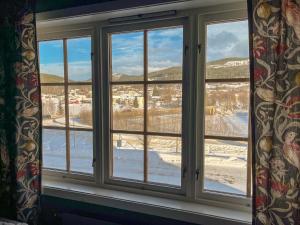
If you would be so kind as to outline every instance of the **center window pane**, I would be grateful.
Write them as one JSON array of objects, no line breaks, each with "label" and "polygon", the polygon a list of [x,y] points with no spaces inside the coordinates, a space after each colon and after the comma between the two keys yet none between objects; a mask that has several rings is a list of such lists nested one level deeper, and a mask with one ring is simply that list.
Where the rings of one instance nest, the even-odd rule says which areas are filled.
[{"label": "center window pane", "polygon": [[181,152],[182,148],[181,137],[151,136],[148,136],[148,159],[149,163],[148,180],[152,182],[172,185],[179,186],[181,185]]},{"label": "center window pane", "polygon": [[144,126],[144,90],[143,85],[112,85],[112,109],[113,113],[112,117],[113,129],[115,130],[138,131],[142,131]]},{"label": "center window pane", "polygon": [[144,61],[143,53],[144,49],[143,44],[144,36],[143,32],[128,32],[130,33],[111,34],[111,61],[112,65],[111,70],[111,81],[140,81],[144,79],[144,67],[143,69]]},{"label": "center window pane", "polygon": [[129,179],[143,181],[144,179],[144,166],[143,162],[144,156],[144,136],[140,135],[117,134],[113,134],[113,169],[113,177],[116,177]]},{"label": "center window pane", "polygon": [[148,111],[147,115],[148,123],[148,132],[173,133],[181,133],[182,104],[182,84],[156,84],[154,85],[148,85]]},{"label": "center window pane", "polygon": [[109,98],[110,104],[110,116],[111,148],[109,172],[111,177],[140,181],[157,185],[181,187],[181,177],[182,141],[181,137],[182,127],[182,109],[183,101],[182,97],[183,89],[182,81],[183,55],[183,26],[177,26],[121,33],[114,33],[109,35],[110,60],[109,67],[110,94]]},{"label": "center window pane", "polygon": [[157,29],[148,31],[148,69],[149,73],[148,76],[148,80],[182,80],[182,70],[183,48],[183,27],[172,27],[170,28]]}]

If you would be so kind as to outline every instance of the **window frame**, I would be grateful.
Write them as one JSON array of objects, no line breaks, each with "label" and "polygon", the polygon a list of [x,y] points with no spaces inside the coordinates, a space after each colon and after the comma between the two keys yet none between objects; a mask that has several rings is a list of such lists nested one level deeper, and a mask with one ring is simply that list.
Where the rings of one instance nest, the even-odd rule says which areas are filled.
[{"label": "window frame", "polygon": [[[210,21],[218,22],[235,21],[239,19],[247,19],[247,13],[245,8],[233,7],[229,6],[223,10],[218,7],[207,7],[190,10],[186,10],[178,11],[175,15],[164,18],[153,18],[141,20],[112,23],[108,21],[98,21],[78,23],[79,20],[70,25],[62,25],[56,26],[55,23],[38,31],[38,41],[80,37],[86,35],[91,36],[93,57],[92,62],[93,114],[93,127],[94,131],[93,135],[94,157],[96,163],[94,167],[94,178],[88,177],[81,174],[67,174],[60,171],[47,170],[43,169],[43,175],[47,175],[42,179],[50,179],[58,180],[62,182],[72,182],[101,188],[105,188],[122,191],[138,193],[150,196],[156,196],[164,198],[177,199],[189,202],[194,202],[249,211],[251,207],[251,198],[248,196],[244,197],[227,194],[202,191],[203,182],[196,181],[196,170],[200,168],[200,180],[204,181],[203,166],[203,150],[204,136],[203,121],[204,98],[199,98],[203,93],[205,85],[205,50],[206,42],[205,29],[206,31],[205,23]],[[141,184],[138,188],[135,183],[112,182],[108,180],[105,171],[107,164],[105,151],[107,144],[106,135],[107,125],[106,111],[105,84],[105,68],[107,63],[105,43],[104,34],[112,29],[116,27],[138,27],[146,24],[150,29],[152,25],[164,24],[165,26],[170,25],[175,21],[181,21],[185,18],[185,41],[187,48],[187,57],[182,58],[190,59],[183,63],[183,71],[191,78],[185,80],[182,88],[189,87],[185,92],[187,96],[187,106],[183,108],[182,113],[186,115],[187,120],[183,124],[181,134],[185,136],[186,158],[181,160],[186,162],[186,180],[184,190],[173,190],[167,187],[154,185],[150,185],[144,188]],[[252,147],[249,142],[248,160],[250,159]],[[251,167],[247,172],[251,174]],[[203,46],[199,52],[199,46]],[[186,133],[183,130],[186,125]]]},{"label": "window frame", "polygon": [[[196,160],[197,158],[196,168],[199,172],[199,179],[195,181],[196,200],[200,201],[205,200],[220,201],[226,204],[241,205],[247,207],[251,207],[251,198],[252,176],[251,169],[252,165],[251,150],[252,152],[251,137],[251,131],[250,127],[251,123],[250,108],[250,103],[249,105],[248,138],[243,138],[243,140],[248,142],[247,165],[247,181],[246,194],[245,196],[222,192],[210,191],[204,189],[204,168],[205,152],[204,148],[205,142],[205,136],[210,136],[205,134],[205,105],[204,98],[199,97],[197,98],[196,111],[198,116],[196,116],[196,132],[197,137],[201,137],[196,139]],[[206,77],[206,57],[207,39],[206,41],[207,33],[207,25],[214,24],[247,20],[247,12],[242,10],[236,10],[232,12],[211,13],[204,15],[199,15],[198,18],[199,29],[202,33],[199,32],[198,41],[202,47],[200,53],[198,53],[197,62],[197,86],[196,88],[197,96],[205,96],[205,87],[207,78]],[[241,79],[244,82],[250,82],[250,77]],[[250,89],[249,91],[249,102],[250,100]],[[232,79],[234,83],[236,79]]]},{"label": "window frame", "polygon": [[[103,104],[104,108],[103,115],[104,115],[103,124],[104,128],[102,132],[104,133],[104,138],[103,159],[104,157],[103,167],[104,177],[103,182],[104,184],[120,186],[144,190],[155,191],[163,193],[185,195],[186,193],[186,185],[189,181],[185,178],[188,176],[183,176],[183,170],[187,171],[187,153],[186,136],[184,130],[188,129],[184,123],[188,101],[185,101],[189,98],[186,93],[186,88],[188,69],[187,63],[188,61],[188,55],[185,51],[186,46],[189,46],[188,40],[190,39],[187,30],[187,18],[174,18],[165,20],[148,22],[141,21],[131,24],[126,24],[126,26],[120,24],[104,27],[102,31],[102,45],[103,51],[108,57],[103,56],[102,59],[102,88]],[[119,178],[111,178],[109,174],[110,172],[111,148],[110,143],[111,143],[110,132],[111,128],[110,125],[111,117],[109,109],[111,108],[110,95],[110,57],[109,34],[139,31],[143,31],[149,29],[156,29],[172,27],[176,27],[177,26],[182,26],[183,30],[183,50],[182,73],[182,78],[181,82],[182,86],[182,129],[181,133],[182,147],[181,179],[181,186],[179,187],[164,184],[150,183],[152,182],[146,183]],[[140,85],[155,83],[161,82],[142,81]],[[142,54],[145,54],[144,49]],[[173,81],[166,81],[171,83]],[[133,84],[135,82],[129,82]]]},{"label": "window frame", "polygon": [[[65,122],[64,126],[44,126],[42,123],[42,129],[59,130],[65,131],[66,135],[65,134],[66,148],[65,147],[66,154],[66,170],[63,170],[43,167],[42,170],[43,175],[47,177],[55,177],[59,179],[81,180],[81,181],[90,183],[94,183],[96,179],[97,165],[95,162],[96,148],[96,144],[97,144],[95,135],[96,120],[94,112],[96,109],[96,101],[95,84],[95,64],[93,59],[94,41],[94,36],[95,32],[94,29],[88,28],[75,30],[62,32],[43,32],[42,34],[38,34],[38,42],[56,41],[55,40],[63,42],[63,59],[64,77],[63,75],[64,82],[60,83],[41,83],[41,87],[61,87],[64,89],[65,101],[64,100],[65,108]],[[68,77],[68,58],[67,41],[78,38],[90,37],[91,41],[91,82],[69,82]],[[93,124],[93,128],[78,128],[70,126],[68,121],[69,117],[68,113],[69,113],[67,104],[69,100],[69,93],[67,92],[71,87],[76,85],[83,86],[89,85],[92,89]],[[71,171],[70,162],[71,161],[70,154],[71,150],[70,143],[70,131],[85,131],[93,133],[93,173],[91,174],[81,172],[77,171]],[[38,52],[39,50],[39,43],[38,45]]]}]

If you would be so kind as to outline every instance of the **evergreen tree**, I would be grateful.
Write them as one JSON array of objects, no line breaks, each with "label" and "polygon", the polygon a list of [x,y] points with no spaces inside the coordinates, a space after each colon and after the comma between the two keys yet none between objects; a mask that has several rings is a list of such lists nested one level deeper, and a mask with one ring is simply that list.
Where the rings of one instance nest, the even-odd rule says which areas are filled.
[{"label": "evergreen tree", "polygon": [[61,100],[59,100],[57,114],[59,115],[63,115],[64,113],[64,108]]},{"label": "evergreen tree", "polygon": [[158,91],[157,85],[155,85],[152,93],[152,96],[160,96],[159,89]]},{"label": "evergreen tree", "polygon": [[140,107],[139,106],[138,100],[136,95],[133,103],[133,107],[136,108]]}]

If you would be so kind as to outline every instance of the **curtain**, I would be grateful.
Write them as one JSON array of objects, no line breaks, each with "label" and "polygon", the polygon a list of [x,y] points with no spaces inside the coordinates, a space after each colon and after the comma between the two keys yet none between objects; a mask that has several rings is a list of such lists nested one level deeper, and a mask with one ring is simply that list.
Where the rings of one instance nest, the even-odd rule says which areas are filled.
[{"label": "curtain", "polygon": [[254,176],[253,183],[253,225],[300,225],[300,219],[300,106],[300,0],[248,0],[250,36],[250,43],[252,50],[251,61],[252,115],[253,127],[253,172]]},{"label": "curtain", "polygon": [[37,217],[39,209],[39,199],[41,187],[40,167],[41,157],[40,149],[41,129],[40,91],[37,52],[35,18],[34,10],[35,2],[28,0],[11,0],[0,2],[0,110],[0,198],[0,217],[4,217],[17,220],[31,224],[37,224]]}]

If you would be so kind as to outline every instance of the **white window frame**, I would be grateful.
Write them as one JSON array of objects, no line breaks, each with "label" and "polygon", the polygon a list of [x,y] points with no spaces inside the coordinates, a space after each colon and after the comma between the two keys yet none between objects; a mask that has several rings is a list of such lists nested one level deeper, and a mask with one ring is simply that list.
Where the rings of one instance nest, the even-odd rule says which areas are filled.
[{"label": "white window frame", "polygon": [[[64,83],[59,83],[62,88],[68,87],[67,88],[71,87],[77,84],[66,83],[66,67],[68,66],[67,51],[67,47],[65,42],[70,39],[89,37],[91,38],[91,58],[93,54],[94,44],[94,37],[95,31],[91,28],[86,27],[85,29],[74,30],[70,31],[62,32],[43,32],[38,34],[38,42],[48,41],[61,40],[64,42],[63,47],[63,53],[64,75]],[[87,182],[95,182],[96,165],[93,165],[93,174],[82,173],[80,172],[59,170],[47,168],[43,168],[42,172],[44,177],[55,177],[65,179],[81,180]],[[95,101],[96,97],[95,80],[95,71],[94,60],[92,60],[91,65],[91,75],[92,80],[89,85],[92,87],[93,99],[92,103],[93,111],[95,111],[96,107]],[[43,129],[60,130],[67,131],[78,130],[82,130],[75,128],[71,127],[67,127],[67,120],[65,125],[61,127],[43,126],[42,124]],[[93,128],[91,129],[93,133],[93,154],[95,157],[96,149],[96,144],[97,144],[95,136],[95,128],[94,124],[97,121],[93,113]],[[52,86],[57,87],[56,83],[51,83],[50,85],[42,83],[42,87],[45,86]],[[68,131],[68,137],[70,140],[70,134]],[[69,162],[70,157],[65,159]],[[69,93],[64,93],[67,94],[69,97]],[[85,83],[83,82],[77,82],[79,83]],[[70,145],[69,147],[68,147],[70,152]],[[66,163],[70,165],[70,162]],[[67,152],[67,145],[66,150]],[[85,85],[81,84],[79,85]]]},{"label": "white window frame", "polygon": [[[60,171],[47,170],[43,170],[43,181],[55,180],[59,182],[69,182],[94,187],[141,194],[147,196],[152,196],[167,199],[174,199],[186,202],[190,202],[251,212],[251,196],[242,197],[233,195],[202,191],[204,178],[203,169],[204,165],[203,161],[204,127],[203,117],[204,99],[198,96],[204,96],[205,78],[205,50],[206,42],[205,25],[208,23],[242,20],[247,18],[247,14],[244,6],[227,4],[223,9],[221,6],[213,7],[207,7],[189,10],[177,11],[176,15],[171,15],[166,18],[152,18],[128,22],[116,22],[112,23],[107,20],[111,16],[107,15],[106,20],[88,21],[88,19],[81,23],[80,19],[76,18],[77,23],[61,22],[57,25],[54,21],[48,24],[45,22],[38,31],[38,41],[80,37],[88,35],[91,36],[93,57],[92,59],[93,105],[94,131],[93,140],[95,165],[94,168],[94,177],[86,176],[79,174],[72,173],[68,174]],[[186,19],[184,26],[184,43],[188,48],[183,67],[183,90],[186,100],[186,105],[183,109],[183,116],[188,119],[183,121],[182,133],[184,141],[182,152],[184,152],[182,160],[185,165],[181,167],[186,170],[186,174],[185,179],[182,179],[182,189],[180,190],[157,185],[140,185],[137,187],[136,183],[125,182],[121,181],[114,181],[108,178],[107,162],[109,149],[107,147],[107,113],[105,110],[106,102],[105,73],[107,73],[107,59],[108,50],[106,45],[105,34],[112,31],[120,29],[120,26],[126,27],[122,31],[133,29],[137,29],[162,27],[175,24]],[[196,171],[198,168],[201,172],[199,181],[196,180]],[[250,161],[251,151],[248,152],[248,159]],[[248,171],[248,177],[251,172],[251,167]],[[201,51],[198,50],[200,45],[202,46]],[[189,76],[191,79],[184,79]],[[251,149],[250,142],[249,143],[249,149]]]},{"label": "white window frame", "polygon": [[[248,138],[247,170],[247,190],[246,196],[241,196],[228,193],[217,192],[206,190],[204,190],[204,159],[205,125],[204,126],[205,116],[204,109],[205,107],[204,102],[204,98],[198,97],[197,100],[197,115],[202,115],[197,117],[196,118],[196,123],[198,126],[196,128],[196,133],[197,137],[202,137],[196,139],[196,156],[197,160],[196,165],[196,169],[200,172],[198,181],[196,180],[195,184],[196,194],[196,198],[200,200],[205,200],[222,201],[220,202],[236,205],[241,205],[247,207],[251,206],[251,185],[252,180],[251,167],[252,166],[251,153],[252,146],[251,145],[250,112],[250,104],[249,107]],[[197,96],[205,96],[206,60],[206,51],[207,43],[206,39],[207,31],[206,26],[212,24],[216,24],[224,22],[235,22],[240,21],[247,20],[247,12],[239,10],[232,13],[215,13],[198,16],[199,27],[199,31],[204,31],[199,33],[199,43],[201,46],[201,53],[198,52],[197,65],[197,71],[198,75],[196,91],[197,91]],[[250,82],[250,76],[249,78],[249,84]],[[250,101],[250,95],[249,98]]]},{"label": "white window frame", "polygon": [[[130,32],[146,29],[154,29],[171,27],[182,26],[183,28],[183,62],[182,91],[182,129],[181,134],[188,134],[185,131],[187,127],[184,121],[185,121],[186,109],[188,108],[187,101],[188,97],[185,92],[186,88],[187,76],[188,73],[186,64],[188,61],[188,55],[184,51],[185,47],[188,46],[187,39],[188,41],[187,22],[187,18],[180,18],[174,20],[174,19],[162,21],[147,22],[143,22],[127,25],[126,26],[120,25],[112,26],[103,28],[102,39],[104,54],[107,53],[107,57],[103,56],[102,58],[103,62],[102,83],[103,109],[106,111],[103,111],[104,118],[110,118],[110,105],[109,101],[110,97],[109,70],[109,52],[111,51],[109,47],[109,41],[108,39],[110,34]],[[182,176],[187,174],[186,168],[187,162],[187,150],[186,139],[189,135],[182,135],[182,162],[181,169],[182,173],[181,180],[181,186],[177,187],[168,185],[151,183],[145,183],[137,181],[132,181],[120,178],[112,178],[109,176],[111,159],[113,160],[110,154],[111,150],[110,128],[109,122],[112,119],[105,119],[103,125],[106,129],[103,129],[105,143],[103,143],[105,146],[103,150],[104,158],[103,166],[104,176],[104,183],[107,184],[122,186],[141,189],[147,189],[153,191],[166,192],[176,194],[185,195],[186,190],[187,176]]]}]

